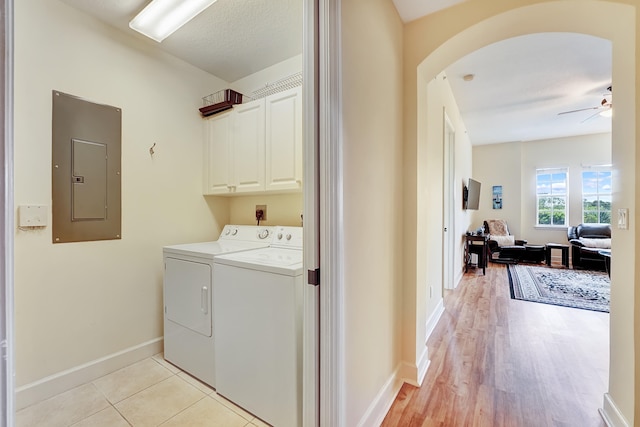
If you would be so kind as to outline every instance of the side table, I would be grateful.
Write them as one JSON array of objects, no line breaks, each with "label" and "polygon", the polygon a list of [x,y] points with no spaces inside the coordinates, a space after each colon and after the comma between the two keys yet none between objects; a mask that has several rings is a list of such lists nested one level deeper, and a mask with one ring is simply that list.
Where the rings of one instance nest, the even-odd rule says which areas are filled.
[{"label": "side table", "polygon": [[466,235],[465,251],[464,258],[464,270],[466,274],[471,258],[471,254],[475,253],[478,257],[477,267],[482,266],[483,274],[485,274],[487,261],[489,234],[483,235]]},{"label": "side table", "polygon": [[546,262],[547,266],[551,266],[551,249],[560,249],[562,253],[562,263],[565,267],[569,268],[569,249],[570,245],[555,243],[546,243]]}]

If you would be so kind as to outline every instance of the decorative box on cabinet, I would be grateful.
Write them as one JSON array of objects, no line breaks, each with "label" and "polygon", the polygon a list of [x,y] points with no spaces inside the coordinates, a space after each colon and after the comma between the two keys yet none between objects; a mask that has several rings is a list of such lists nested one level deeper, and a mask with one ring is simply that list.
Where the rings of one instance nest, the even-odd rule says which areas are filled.
[{"label": "decorative box on cabinet", "polygon": [[301,89],[298,87],[243,104],[237,105],[229,112],[218,115],[206,120],[206,128],[204,178],[204,195],[228,195],[271,192],[272,193],[298,191],[302,190],[302,122]]}]

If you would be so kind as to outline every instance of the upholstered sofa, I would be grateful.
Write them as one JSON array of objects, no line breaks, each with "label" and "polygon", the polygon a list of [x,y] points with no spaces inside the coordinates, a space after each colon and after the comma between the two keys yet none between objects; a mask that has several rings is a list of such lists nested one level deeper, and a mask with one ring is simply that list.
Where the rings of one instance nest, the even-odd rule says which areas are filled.
[{"label": "upholstered sofa", "polygon": [[568,228],[568,239],[571,246],[571,250],[572,264],[573,268],[588,269],[596,269],[605,270],[605,261],[604,256],[599,253],[602,249],[611,249],[611,226],[608,224],[597,224],[580,224],[576,226],[572,226]]}]

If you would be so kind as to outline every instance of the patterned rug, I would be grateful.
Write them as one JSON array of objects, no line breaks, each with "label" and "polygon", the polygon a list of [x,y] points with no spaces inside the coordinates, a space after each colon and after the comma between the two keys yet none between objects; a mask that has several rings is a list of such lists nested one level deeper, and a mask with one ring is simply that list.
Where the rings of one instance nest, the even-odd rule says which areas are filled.
[{"label": "patterned rug", "polygon": [[514,299],[603,312],[609,312],[610,292],[610,280],[606,272],[566,269],[560,269],[534,265],[517,265],[507,265],[511,292],[511,297]]}]

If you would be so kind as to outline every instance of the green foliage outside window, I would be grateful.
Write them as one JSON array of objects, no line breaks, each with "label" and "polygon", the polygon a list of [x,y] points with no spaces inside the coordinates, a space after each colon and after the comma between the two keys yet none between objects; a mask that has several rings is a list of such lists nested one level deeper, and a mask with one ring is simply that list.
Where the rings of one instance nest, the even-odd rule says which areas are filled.
[{"label": "green foliage outside window", "polygon": [[561,226],[566,225],[567,211],[567,173],[566,169],[559,169],[555,170],[538,170],[536,176],[537,214],[537,225]]},{"label": "green foliage outside window", "polygon": [[583,220],[584,223],[611,223],[611,171],[604,169],[602,170],[591,170],[582,172]]}]

